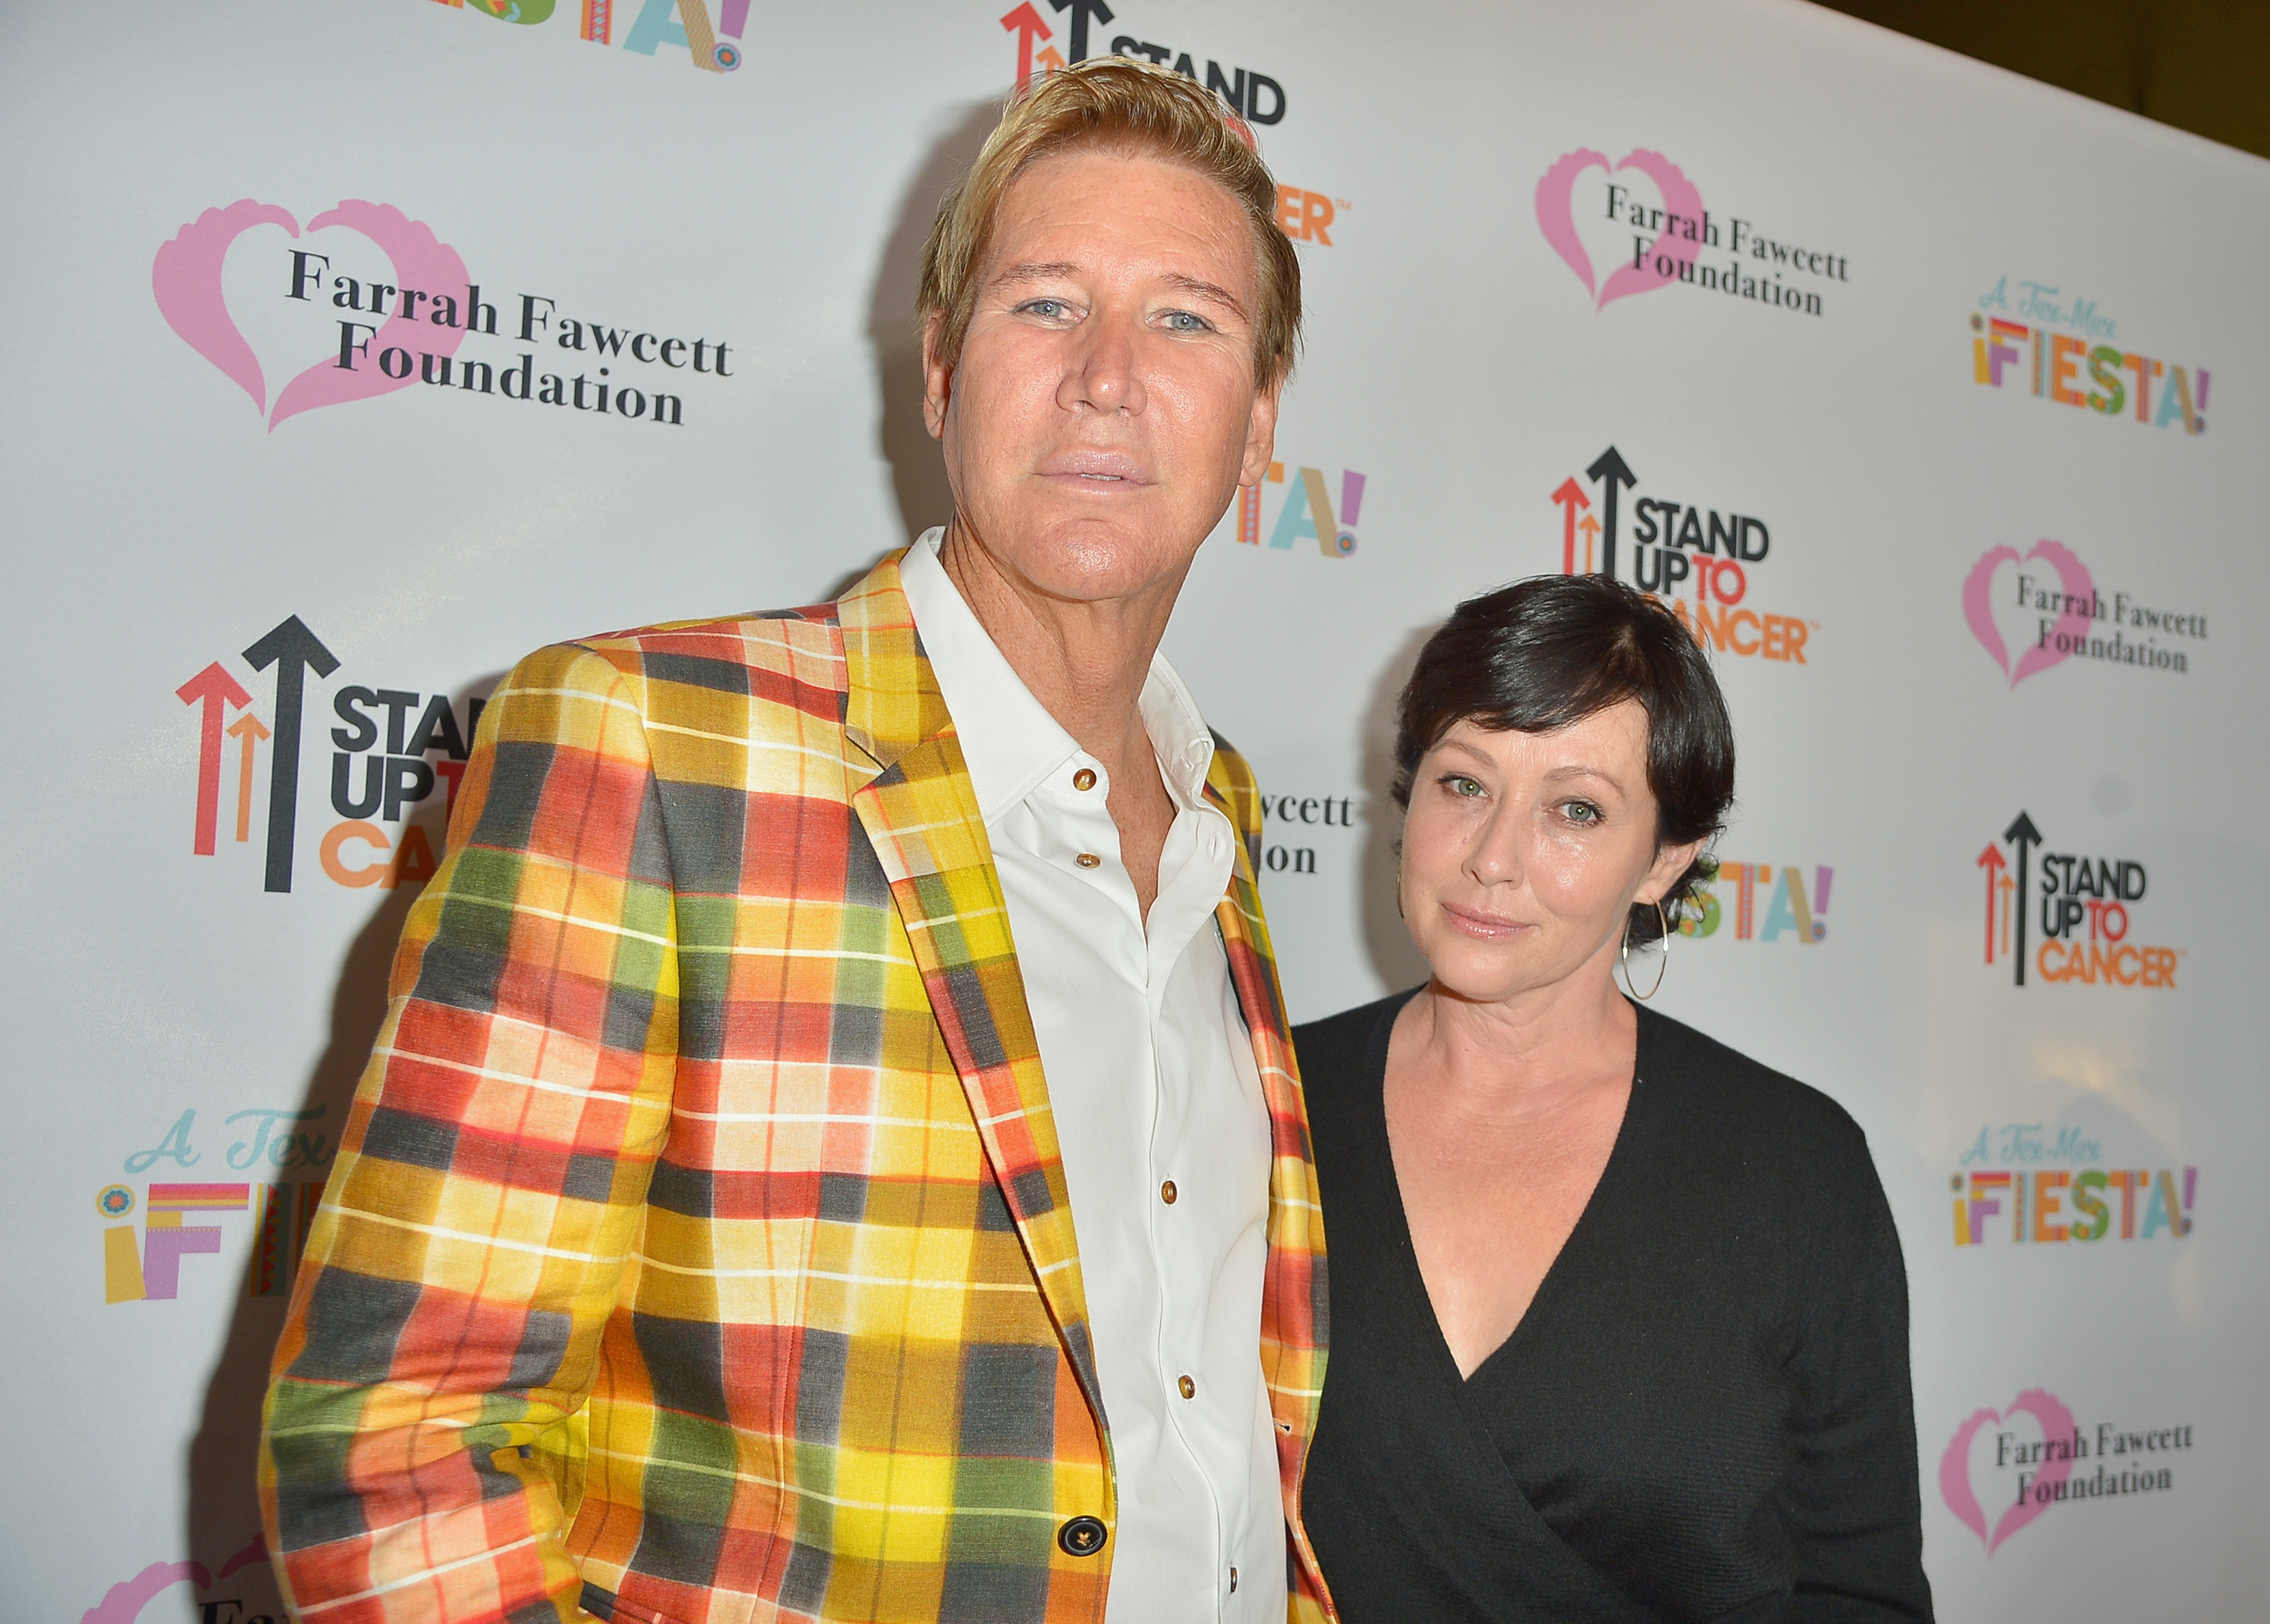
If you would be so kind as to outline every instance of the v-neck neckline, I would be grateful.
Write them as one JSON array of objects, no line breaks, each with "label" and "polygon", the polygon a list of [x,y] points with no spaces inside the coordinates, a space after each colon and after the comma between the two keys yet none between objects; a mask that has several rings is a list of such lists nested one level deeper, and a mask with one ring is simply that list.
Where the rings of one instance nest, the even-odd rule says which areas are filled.
[{"label": "v-neck neckline", "polygon": [[1423,983],[1394,1004],[1375,1031],[1366,1070],[1377,1079],[1377,1086],[1367,1092],[1364,1129],[1375,1166],[1376,1198],[1390,1220],[1400,1264],[1401,1283],[1417,1324],[1425,1325],[1430,1355],[1437,1360],[1455,1390],[1466,1393],[1509,1362],[1569,1272],[1570,1255],[1600,1221],[1596,1216],[1613,1198],[1630,1159],[1635,1120],[1641,1107],[1648,1041],[1646,1012],[1634,1005],[1636,1020],[1634,1069],[1627,1103],[1608,1157],[1584,1205],[1515,1326],[1467,1375],[1462,1372],[1443,1333],[1421,1270],[1403,1198],[1385,1114],[1384,1094],[1387,1053],[1396,1021],[1409,1002],[1425,990]]}]

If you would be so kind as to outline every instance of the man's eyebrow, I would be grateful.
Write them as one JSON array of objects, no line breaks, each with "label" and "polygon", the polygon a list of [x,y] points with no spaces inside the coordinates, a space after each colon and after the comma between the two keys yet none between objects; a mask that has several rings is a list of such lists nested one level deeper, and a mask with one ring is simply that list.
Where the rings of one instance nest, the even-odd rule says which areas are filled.
[{"label": "man's eyebrow", "polygon": [[1242,301],[1226,289],[1201,278],[1177,273],[1168,273],[1162,279],[1171,285],[1197,297],[1212,300],[1228,308],[1242,319],[1245,319],[1248,314]]},{"label": "man's eyebrow", "polygon": [[992,279],[995,286],[1077,276],[1080,268],[1068,262],[1027,262],[1003,266]]}]

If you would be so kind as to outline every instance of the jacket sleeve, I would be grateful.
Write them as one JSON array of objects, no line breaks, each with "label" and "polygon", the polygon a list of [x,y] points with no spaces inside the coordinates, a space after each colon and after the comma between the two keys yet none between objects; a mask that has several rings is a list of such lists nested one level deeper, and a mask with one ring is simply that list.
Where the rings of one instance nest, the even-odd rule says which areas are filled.
[{"label": "jacket sleeve", "polygon": [[1923,1568],[1918,1457],[1911,1390],[1908,1294],[1900,1241],[1872,1161],[1856,1129],[1845,1183],[1852,1205],[1821,1227],[1806,1281],[1806,1314],[1802,1342],[1790,1368],[1797,1387],[1792,1420],[1797,1461],[1779,1495],[1787,1525],[1798,1542],[1798,1583],[1785,1616],[1793,1620],[1929,1621],[1933,1616],[1929,1583]]},{"label": "jacket sleeve", "polygon": [[669,1125],[678,1022],[674,896],[644,723],[629,683],[607,657],[567,646],[530,656],[486,708],[440,869],[410,913],[392,971],[389,1008],[360,1086],[295,1283],[264,1413],[260,1487],[268,1545],[293,1615],[334,1624],[452,1624],[583,1619],[577,1572],[563,1545],[577,1486],[560,1463],[581,1457],[571,1440],[592,1383],[600,1339],[638,1241],[648,1180]]}]

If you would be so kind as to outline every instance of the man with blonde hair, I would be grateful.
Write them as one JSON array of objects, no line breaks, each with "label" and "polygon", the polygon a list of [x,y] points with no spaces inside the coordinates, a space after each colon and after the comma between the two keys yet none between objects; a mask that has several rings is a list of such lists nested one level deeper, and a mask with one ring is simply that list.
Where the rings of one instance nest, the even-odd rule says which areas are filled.
[{"label": "man with blonde hair", "polygon": [[1255,883],[1260,805],[1245,763],[1213,736],[1157,646],[1197,547],[1266,465],[1300,321],[1298,271],[1250,133],[1206,92],[1170,74],[1108,58],[1052,75],[1013,102],[931,234],[922,283],[927,416],[949,469],[953,517],[826,606],[585,639],[531,655],[487,705],[441,866],[409,916],[383,1026],[300,1271],[267,1407],[262,1478],[270,1547],[296,1616],[329,1621],[1108,1620],[1321,1619],[1329,1606],[1297,1511],[1323,1368],[1325,1276],[1305,1113]]}]

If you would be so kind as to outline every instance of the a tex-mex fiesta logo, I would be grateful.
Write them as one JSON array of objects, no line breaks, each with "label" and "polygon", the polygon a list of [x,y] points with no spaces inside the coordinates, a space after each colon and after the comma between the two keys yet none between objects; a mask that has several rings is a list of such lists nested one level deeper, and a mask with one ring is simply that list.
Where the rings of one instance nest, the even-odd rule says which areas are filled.
[{"label": "a tex-mex fiesta logo", "polygon": [[485,295],[456,249],[394,206],[349,200],[300,224],[288,209],[249,199],[205,211],[158,249],[152,267],[152,289],[162,317],[188,345],[245,391],[272,431],[291,416],[423,384],[458,396],[549,405],[594,418],[681,427],[689,391],[735,376],[726,341],[649,330],[533,293]]},{"label": "a tex-mex fiesta logo", "polygon": [[1031,0],[1026,0],[998,19],[999,26],[1014,36],[1017,85],[1101,53],[1147,61],[1206,85],[1251,125],[1273,125],[1284,120],[1288,104],[1283,84],[1272,76],[1240,65],[1226,69],[1198,48],[1148,38],[1150,33],[1101,0],[1045,0],[1050,11],[1061,16],[1062,36]]},{"label": "a tex-mex fiesta logo", "polygon": [[2073,1507],[2058,1515],[2074,1515],[2083,1502],[2102,1502],[2082,1515],[2115,1511],[2139,1496],[2164,1494],[2177,1489],[2177,1468],[2187,1463],[2195,1446],[2194,1425],[2166,1413],[2144,1417],[2118,1413],[2078,1418],[2066,1402],[2044,1388],[2021,1390],[2006,1407],[1977,1409],[1956,1427],[1940,1459],[1939,1487],[1947,1509],[1982,1542],[1989,1557],[2014,1535],[2055,1508]]},{"label": "a tex-mex fiesta logo", "polygon": [[[352,887],[420,884],[436,871],[439,855],[424,826],[405,820],[439,789],[452,804],[484,701],[475,696],[460,703],[447,693],[343,682],[331,692],[330,714],[336,723],[315,745],[329,745],[330,809],[340,819],[328,827],[317,845],[321,869],[334,883]],[[264,889],[292,891],[297,856],[305,714],[310,676],[321,682],[340,672],[341,663],[297,615],[288,617],[242,651],[243,677],[225,660],[211,661],[174,691],[196,713],[199,743],[191,849],[197,857],[219,855],[223,790],[228,790],[234,844],[250,846],[264,782]],[[251,688],[267,688],[267,716],[263,719]]]},{"label": "a tex-mex fiesta logo", "polygon": [[2189,435],[2205,433],[2211,375],[2207,367],[2167,362],[2130,349],[2118,335],[2118,323],[2089,299],[2065,295],[2059,286],[2004,275],[1969,315],[1973,380],[1978,385],[2027,393],[2054,404],[2088,409],[2106,419],[2133,418],[2133,421],[2162,428],[2179,425]]},{"label": "a tex-mex fiesta logo", "polygon": [[2150,1166],[2150,1153],[2107,1156],[2098,1138],[2074,1123],[1982,1123],[1975,1138],[1962,1150],[1950,1179],[1954,1246],[2089,1244],[2180,1240],[2192,1234],[2200,1171],[2196,1166]]},{"label": "a tex-mex fiesta logo", "polygon": [[[243,1294],[253,1298],[287,1296],[336,1149],[321,1123],[326,1107],[299,1111],[256,1108],[227,1115],[219,1134],[199,1131],[195,1109],[184,1110],[156,1142],[125,1156],[122,1169],[136,1182],[109,1183],[98,1191],[94,1208],[102,1220],[102,1282],[106,1303],[180,1300],[185,1259],[220,1254],[229,1229],[249,1223],[252,1250],[242,1285]],[[200,1270],[213,1291],[226,1281],[222,1271],[209,1264]]]},{"label": "a tex-mex fiesta logo", "polygon": [[2008,545],[1989,548],[1974,564],[1964,581],[1962,604],[1966,624],[1979,644],[2002,669],[2011,686],[2040,671],[2074,658],[2140,671],[2188,674],[2192,657],[2207,639],[2207,615],[2197,609],[2125,589],[2101,590],[2085,563],[2063,542],[2044,538],[2022,556]]},{"label": "a tex-mex fiesta logo", "polygon": [[1616,300],[1679,284],[1695,290],[1789,313],[1819,317],[1824,315],[1824,294],[1851,282],[1847,257],[1813,240],[1792,236],[1742,217],[1713,215],[1684,171],[1662,153],[1637,148],[1613,163],[1604,152],[1578,148],[1560,157],[1541,176],[1534,191],[1534,214],[1546,241],[1589,292],[1596,310]]},{"label": "a tex-mex fiesta logo", "polygon": [[561,25],[571,19],[580,40],[602,46],[619,45],[623,51],[657,60],[673,60],[711,73],[731,73],[742,65],[750,0],[569,0],[563,9],[553,0],[439,0],[442,3],[486,18],[529,27],[553,23],[555,11],[561,11]]},{"label": "a tex-mex fiesta logo", "polygon": [[[1807,643],[1820,622],[1762,608],[1749,594],[1768,570],[1774,538],[1764,519],[1755,515],[1668,496],[1638,495],[1639,478],[1613,444],[1584,469],[1584,482],[1573,474],[1553,491],[1550,501],[1562,508],[1562,574],[1599,573],[1621,579],[1668,601],[1674,613],[1705,648],[1770,661],[1807,664]],[[1632,522],[1628,552],[1621,529],[1628,493]]]},{"label": "a tex-mex fiesta logo", "polygon": [[[1323,469],[1272,462],[1262,482],[1239,490],[1235,538],[1240,545],[1260,546],[1265,531],[1268,549],[1291,551],[1302,541],[1315,541],[1323,557],[1339,559],[1352,556],[1359,545],[1355,528],[1361,520],[1368,484],[1365,474],[1351,469],[1339,469],[1336,481]],[[1282,497],[1265,499],[1264,491],[1282,488]]]},{"label": "a tex-mex fiesta logo", "polygon": [[2139,940],[2139,920],[2149,884],[2148,871],[2140,860],[2044,849],[2044,836],[2022,810],[1996,841],[1988,842],[1975,862],[1984,880],[1984,964],[2009,963],[2014,985],[2027,985],[2029,968],[2039,981],[2107,987],[2173,989],[2181,950]]}]

